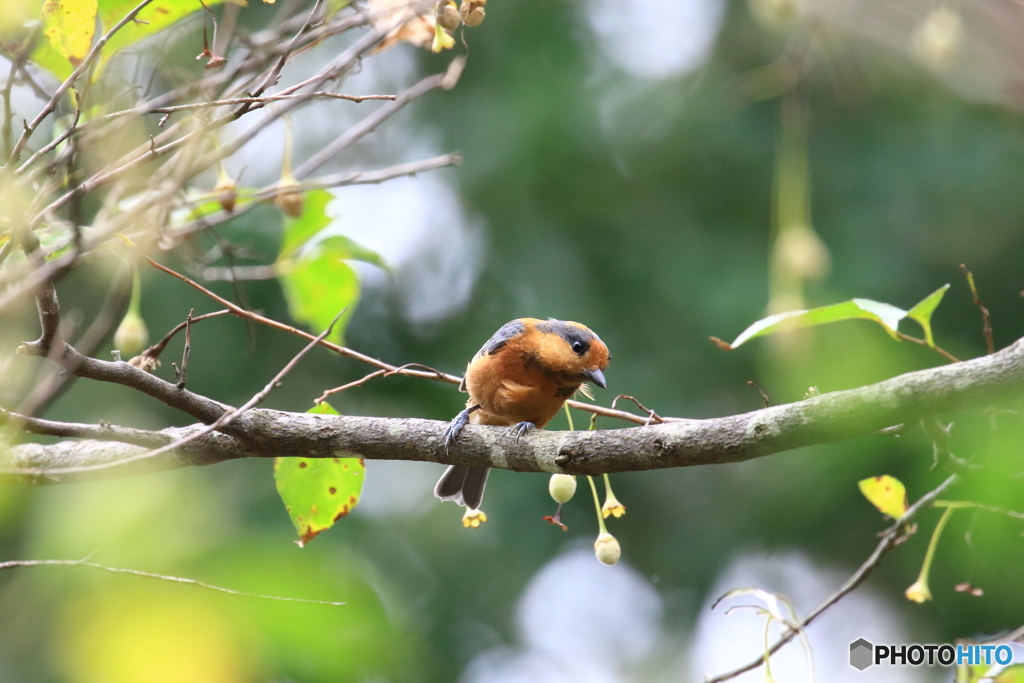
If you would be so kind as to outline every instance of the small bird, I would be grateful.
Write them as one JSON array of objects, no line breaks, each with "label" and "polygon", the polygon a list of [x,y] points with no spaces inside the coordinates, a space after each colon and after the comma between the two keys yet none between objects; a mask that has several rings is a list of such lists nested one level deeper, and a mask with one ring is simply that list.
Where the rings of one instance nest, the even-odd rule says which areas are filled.
[{"label": "small bird", "polygon": [[[466,424],[511,426],[516,441],[531,429],[544,427],[586,380],[606,389],[606,382],[603,372],[611,357],[607,347],[596,334],[580,323],[550,319],[522,318],[505,323],[484,345],[469,364],[459,389],[469,393],[466,408],[453,419],[444,434],[445,452]],[[442,500],[452,500],[474,511],[480,507],[489,471],[489,467],[451,465],[435,486],[435,495]]]}]

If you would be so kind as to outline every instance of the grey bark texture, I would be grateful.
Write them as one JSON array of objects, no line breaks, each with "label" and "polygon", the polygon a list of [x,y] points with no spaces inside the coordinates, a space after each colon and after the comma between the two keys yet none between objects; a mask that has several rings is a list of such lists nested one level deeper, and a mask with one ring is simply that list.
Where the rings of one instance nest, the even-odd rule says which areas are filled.
[{"label": "grey bark texture", "polygon": [[[151,432],[81,424],[77,433],[67,425],[36,420],[24,427],[38,433],[88,438],[49,445],[29,444],[10,446],[0,456],[0,482],[49,483],[111,477],[195,465],[204,465],[245,457],[355,457],[487,466],[519,471],[593,474],[739,462],[805,446],[833,443],[867,435],[897,424],[911,425],[926,417],[1002,404],[1024,397],[1024,339],[999,352],[969,361],[901,375],[879,383],[733,416],[698,420],[683,420],[649,426],[597,431],[535,431],[516,443],[507,428],[468,425],[447,454],[440,444],[445,422],[421,419],[323,415],[254,409],[240,415],[231,425],[230,434],[211,433],[175,451],[152,458],[143,457],[147,449],[169,443],[199,429],[202,425]],[[113,374],[114,380],[163,399],[173,386],[124,365],[87,361],[79,366],[82,376]],[[210,421],[222,405],[182,391],[176,398],[183,408]],[[130,457],[136,459],[120,467],[116,462]]]}]

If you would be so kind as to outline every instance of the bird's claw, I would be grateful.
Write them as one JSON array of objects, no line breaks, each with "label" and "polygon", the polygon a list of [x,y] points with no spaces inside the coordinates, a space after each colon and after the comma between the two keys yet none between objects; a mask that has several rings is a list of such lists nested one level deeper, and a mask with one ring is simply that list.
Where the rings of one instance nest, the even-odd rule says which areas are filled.
[{"label": "bird's claw", "polygon": [[451,444],[455,440],[462,429],[469,421],[470,410],[466,409],[460,412],[455,416],[446,429],[443,435],[443,443],[446,455]]},{"label": "bird's claw", "polygon": [[521,436],[522,436],[531,430],[536,428],[536,424],[528,421],[524,421],[517,424],[512,428],[515,436],[515,443],[518,443]]}]

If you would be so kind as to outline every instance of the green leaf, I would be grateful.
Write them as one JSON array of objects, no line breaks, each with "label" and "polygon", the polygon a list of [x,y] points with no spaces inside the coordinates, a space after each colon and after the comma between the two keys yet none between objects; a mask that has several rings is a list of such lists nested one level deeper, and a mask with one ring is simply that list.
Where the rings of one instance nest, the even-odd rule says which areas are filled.
[{"label": "green leaf", "polygon": [[925,336],[925,340],[929,347],[935,347],[931,326],[931,317],[934,311],[942,300],[950,285],[946,284],[934,292],[910,309],[907,314],[908,317],[916,321],[922,327]]},{"label": "green leaf", "polygon": [[[378,254],[341,235],[333,235],[317,241],[317,235],[333,221],[326,210],[332,196],[327,190],[311,190],[306,194],[302,214],[296,218],[284,218],[281,249],[276,265],[291,315],[296,320],[318,333],[325,330],[340,310],[346,309],[329,338],[341,343],[346,325],[359,299],[360,287],[357,273],[344,261],[355,260],[365,261],[387,270],[387,265]],[[303,248],[315,240],[311,249]]]},{"label": "green leaf", "polygon": [[[298,218],[284,218],[281,250],[278,260],[279,264],[293,257],[319,233],[333,222],[334,218],[327,213],[327,206],[334,197],[331,193],[323,189],[315,189],[305,193],[303,212]],[[380,255],[343,235],[332,235],[321,240],[316,244],[319,248],[328,250],[337,258],[344,260],[357,260],[372,264],[390,273],[390,267]]]},{"label": "green leaf", "polygon": [[333,196],[327,190],[317,189],[306,192],[302,214],[296,218],[285,217],[282,235],[282,242],[278,262],[294,257],[297,251],[313,237],[332,222],[332,218],[327,215],[326,209]]},{"label": "green leaf", "polygon": [[900,480],[888,475],[880,475],[859,481],[858,485],[861,492],[880,512],[894,519],[901,519],[907,510],[907,498],[904,484]]},{"label": "green leaf", "polygon": [[773,315],[756,322],[743,331],[730,346],[734,348],[753,338],[767,335],[785,329],[818,325],[845,320],[858,319],[868,319],[880,323],[892,337],[896,338],[897,323],[906,316],[906,312],[892,305],[865,299],[851,299],[853,300],[814,309],[794,311]]},{"label": "green leaf", "polygon": [[946,284],[917,304],[908,312],[890,304],[866,299],[855,298],[848,301],[808,310],[792,311],[769,316],[752,324],[730,344],[716,338],[711,338],[720,346],[728,350],[734,349],[749,340],[787,329],[812,326],[851,319],[867,319],[879,323],[893,339],[899,339],[897,332],[899,322],[908,316],[920,324],[925,333],[927,345],[934,347],[930,319],[950,285]]},{"label": "green leaf", "polygon": [[345,313],[339,318],[328,338],[342,344],[345,329],[359,299],[360,289],[358,277],[353,269],[329,250],[318,250],[316,256],[289,263],[286,269],[279,263],[279,277],[292,318],[318,334],[328,327],[339,312],[345,309]]},{"label": "green leaf", "polygon": [[[199,0],[155,0],[137,14],[138,21],[129,22],[116,33],[104,47],[100,60],[101,65],[121,50],[174,24],[187,15],[203,10]],[[138,4],[138,0],[73,0],[47,0],[47,4],[92,5],[94,21],[97,14],[104,34],[120,21]],[[34,63],[50,71],[63,81],[73,70],[72,64],[52,42],[52,37],[50,42],[40,41],[31,58]],[[211,0],[205,4],[210,7],[220,4],[225,0]],[[88,51],[87,47],[79,59]],[[89,42],[93,39],[90,33]]]},{"label": "green leaf", "polygon": [[[138,14],[138,19],[148,23],[130,22],[120,29],[110,40],[104,50],[103,59],[107,60],[115,53],[174,24],[184,17],[196,12],[203,12],[202,4],[197,0],[155,0]],[[114,26],[139,4],[139,0],[99,0],[99,14],[104,33]],[[211,8],[224,2],[224,0],[209,0],[204,3]],[[201,46],[197,45],[196,54]]]},{"label": "green leaf", "polygon": [[393,271],[388,263],[377,253],[342,235],[334,235],[320,241],[319,246],[330,250],[344,260],[354,260],[368,263],[376,266],[390,275]]},{"label": "green leaf", "polygon": [[42,11],[43,30],[53,49],[75,68],[80,64],[90,49],[95,31],[98,7],[97,0],[45,0]]},{"label": "green leaf", "polygon": [[[340,453],[334,458],[275,458],[274,470],[276,486],[299,536],[299,545],[303,546],[319,533],[331,527],[337,520],[351,512],[358,503],[365,475],[364,460]],[[306,412],[315,414],[338,415],[337,411],[327,403],[323,402]]]}]

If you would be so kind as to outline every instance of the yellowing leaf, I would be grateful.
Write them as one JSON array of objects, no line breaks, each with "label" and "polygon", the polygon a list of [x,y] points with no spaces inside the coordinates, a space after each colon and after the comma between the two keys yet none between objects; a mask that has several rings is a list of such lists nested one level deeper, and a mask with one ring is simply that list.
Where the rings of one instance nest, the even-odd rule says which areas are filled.
[{"label": "yellowing leaf", "polygon": [[90,49],[95,31],[98,6],[97,0],[46,0],[42,12],[44,32],[53,48],[76,67],[80,64]]},{"label": "yellowing leaf", "polygon": [[[100,68],[112,56],[132,44],[173,25],[185,16],[202,10],[202,5],[196,0],[154,0],[137,14],[138,21],[129,22],[113,35],[104,48],[98,61]],[[139,4],[139,0],[97,0],[47,0],[47,4],[58,5],[62,4],[83,6],[90,3],[93,8],[92,13],[94,19],[98,11],[101,32],[109,31]],[[32,62],[49,71],[63,81],[73,70],[68,60],[61,56],[60,47],[51,41],[39,41],[31,57]],[[221,4],[224,0],[208,0],[204,3],[209,7]],[[44,26],[46,13],[44,9]]]},{"label": "yellowing leaf", "polygon": [[[339,452],[338,457],[328,458],[276,458],[274,468],[276,487],[295,526],[299,536],[299,545],[303,546],[319,533],[331,527],[336,520],[348,514],[358,503],[364,479],[365,465],[361,458],[346,457]],[[324,402],[306,412],[317,414],[338,415],[337,411]]]},{"label": "yellowing leaf", "polygon": [[861,492],[875,507],[884,514],[895,519],[899,519],[906,513],[907,505],[905,486],[897,479],[888,475],[881,475],[862,480],[858,484]]},{"label": "yellowing leaf", "polygon": [[[196,12],[203,12],[202,5],[198,0],[155,0],[138,13],[139,22],[129,22],[118,31],[110,40],[104,50],[103,55],[104,60],[128,46],[142,39],[176,24],[182,18]],[[108,31],[139,4],[139,0],[99,0],[100,20],[104,31]],[[221,4],[224,0],[203,0],[208,8]]]}]

